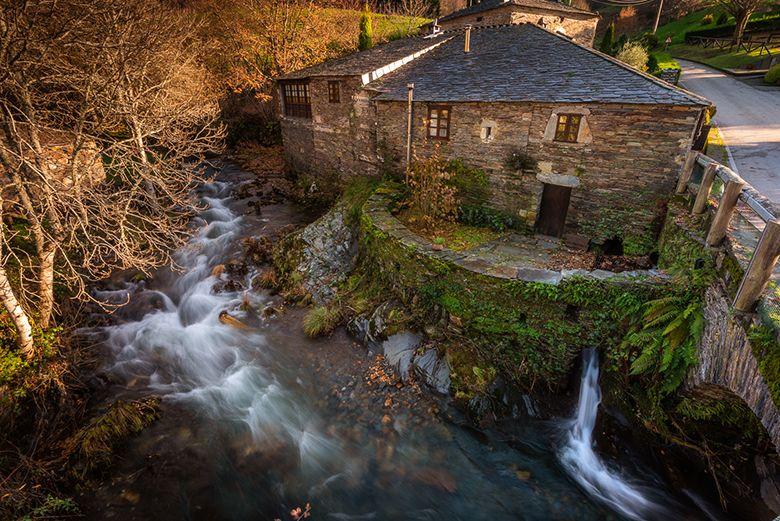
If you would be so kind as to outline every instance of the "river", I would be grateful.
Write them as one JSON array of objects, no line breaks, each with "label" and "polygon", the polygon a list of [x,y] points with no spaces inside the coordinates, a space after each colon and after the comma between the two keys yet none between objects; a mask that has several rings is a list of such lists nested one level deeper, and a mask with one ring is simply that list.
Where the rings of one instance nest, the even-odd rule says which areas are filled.
[{"label": "river", "polygon": [[[653,519],[727,519],[716,507],[696,495],[673,492],[636,458],[601,463],[601,470],[642,500],[628,510],[590,489],[565,448],[572,446],[572,420],[539,419],[525,414],[500,421],[489,429],[474,429],[448,401],[413,383],[401,383],[385,365],[340,329],[328,338],[313,340],[303,335],[301,321],[305,310],[291,307],[278,314],[257,312],[269,306],[283,308],[278,296],[223,285],[227,275],[213,269],[240,254],[242,237],[274,235],[287,224],[305,222],[305,214],[290,203],[265,205],[259,216],[249,199],[231,198],[232,189],[250,180],[250,175],[227,163],[216,181],[200,189],[200,197],[209,207],[193,222],[193,240],[176,255],[181,270],[161,270],[150,283],[116,280],[101,289],[100,298],[130,302],[114,314],[111,325],[99,331],[106,361],[99,377],[104,383],[99,392],[105,401],[161,395],[161,418],[123,447],[107,476],[79,498],[89,519],[150,520],[291,519],[290,510],[311,506],[311,519],[458,520],[572,519],[577,521],[632,518]],[[594,458],[590,441],[598,400],[584,415],[591,429],[585,442]],[[219,320],[225,310],[249,327],[238,329]],[[575,419],[576,392],[566,400]],[[246,288],[255,272],[239,273]]]}]

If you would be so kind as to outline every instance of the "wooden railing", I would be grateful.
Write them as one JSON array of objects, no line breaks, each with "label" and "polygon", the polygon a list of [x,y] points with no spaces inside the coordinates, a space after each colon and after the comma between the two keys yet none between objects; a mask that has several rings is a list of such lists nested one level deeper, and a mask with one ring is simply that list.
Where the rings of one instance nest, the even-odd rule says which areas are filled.
[{"label": "wooden railing", "polygon": [[713,37],[691,36],[686,38],[686,43],[693,45],[698,45],[708,49],[710,47],[731,52],[735,46],[737,52],[743,50],[748,53],[759,50],[759,57],[765,52],[771,55],[771,47],[777,43],[780,38],[778,34],[772,34],[760,37],[747,36],[738,43],[731,37]]},{"label": "wooden railing", "polygon": [[[774,215],[771,204],[731,169],[696,151],[690,151],[687,156],[676,189],[677,193],[682,194],[690,190],[696,195],[691,212],[695,215],[700,215],[707,211],[712,194],[712,187],[716,178],[720,178],[724,185],[705,239],[706,246],[714,248],[720,246],[726,236],[739,201],[744,202],[763,224],[763,229],[756,227],[762,233],[736,294],[733,305],[736,310],[744,312],[752,311],[768,283],[780,256],[780,220]],[[698,185],[691,183],[694,170],[698,165],[704,169]]]}]

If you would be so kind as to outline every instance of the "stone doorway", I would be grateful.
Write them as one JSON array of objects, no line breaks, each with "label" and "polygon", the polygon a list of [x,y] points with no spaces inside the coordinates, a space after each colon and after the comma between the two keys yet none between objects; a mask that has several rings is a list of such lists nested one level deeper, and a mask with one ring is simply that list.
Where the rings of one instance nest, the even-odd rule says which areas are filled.
[{"label": "stone doorway", "polygon": [[545,235],[556,237],[561,237],[563,233],[571,195],[571,187],[549,184],[545,183],[544,186],[536,226],[536,232]]}]

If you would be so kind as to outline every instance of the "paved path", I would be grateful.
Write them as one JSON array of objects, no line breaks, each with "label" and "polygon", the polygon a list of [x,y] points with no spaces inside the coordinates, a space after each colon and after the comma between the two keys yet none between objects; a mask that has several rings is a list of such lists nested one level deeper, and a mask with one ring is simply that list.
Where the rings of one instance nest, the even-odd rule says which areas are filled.
[{"label": "paved path", "polygon": [[739,174],[776,205],[780,205],[780,90],[765,90],[756,88],[733,78],[724,73],[706,66],[683,60],[678,60],[683,69],[681,81],[682,86],[709,99],[718,107],[715,122],[719,127],[722,136],[731,153]]}]

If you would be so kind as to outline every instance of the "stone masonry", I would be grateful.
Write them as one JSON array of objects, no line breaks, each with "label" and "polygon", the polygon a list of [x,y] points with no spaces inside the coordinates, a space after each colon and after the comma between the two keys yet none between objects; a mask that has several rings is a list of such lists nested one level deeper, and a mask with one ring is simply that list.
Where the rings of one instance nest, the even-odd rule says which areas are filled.
[{"label": "stone masonry", "polygon": [[[651,106],[603,104],[559,105],[528,103],[451,103],[451,135],[448,141],[431,141],[426,138],[427,103],[414,103],[413,152],[416,157],[427,157],[437,151],[447,158],[466,158],[468,164],[488,172],[492,190],[491,205],[524,219],[532,227],[534,223],[544,182],[554,176],[557,183],[566,182],[572,186],[571,202],[566,222],[567,232],[585,235],[597,241],[608,239],[607,233],[614,233],[616,225],[635,230],[651,230],[663,215],[664,201],[673,188],[678,172],[690,143],[698,114],[697,107]],[[405,156],[406,108],[404,103],[378,100],[376,116],[379,122],[377,138],[383,145],[385,159],[402,171]],[[550,122],[559,111],[582,113],[589,137],[579,144],[554,142],[547,131]],[[538,161],[538,173],[512,172],[505,165],[505,161],[512,152],[523,152]],[[481,127],[486,124],[492,127],[491,139],[487,141],[481,138]]]}]

